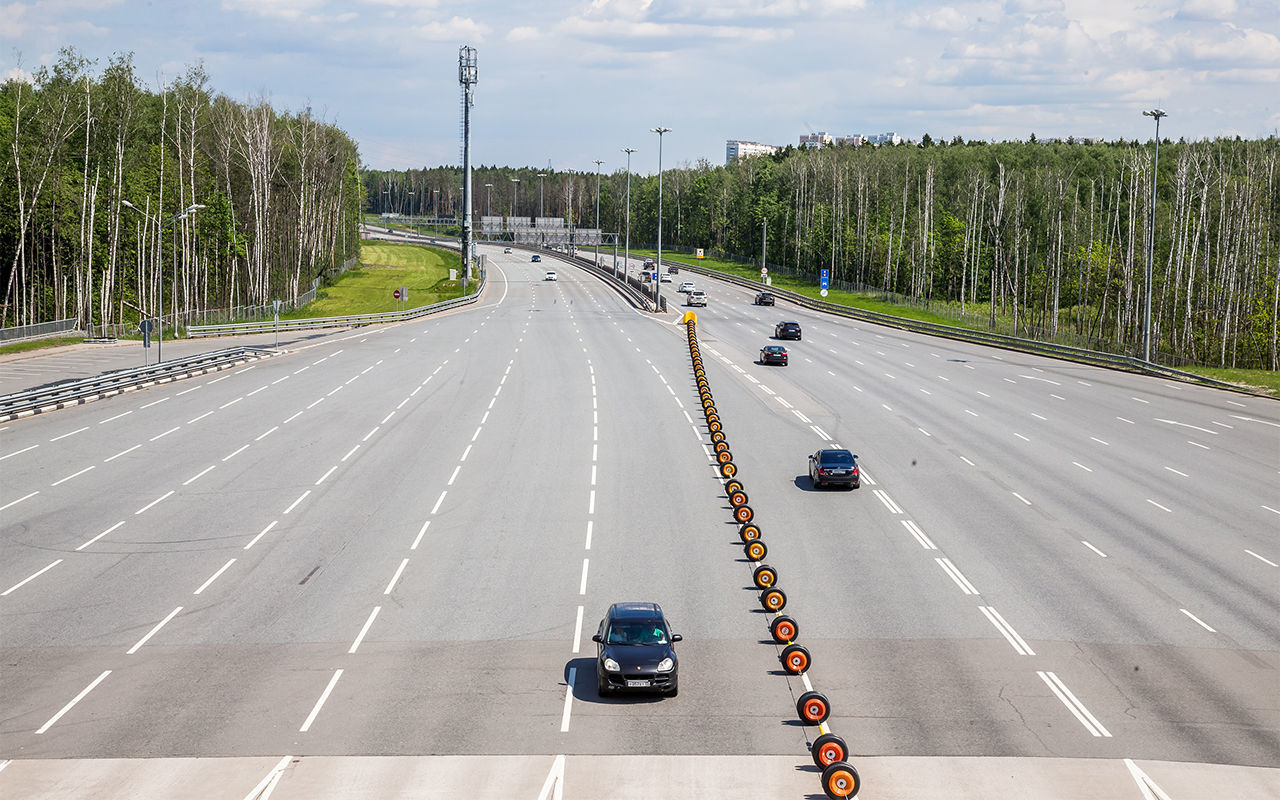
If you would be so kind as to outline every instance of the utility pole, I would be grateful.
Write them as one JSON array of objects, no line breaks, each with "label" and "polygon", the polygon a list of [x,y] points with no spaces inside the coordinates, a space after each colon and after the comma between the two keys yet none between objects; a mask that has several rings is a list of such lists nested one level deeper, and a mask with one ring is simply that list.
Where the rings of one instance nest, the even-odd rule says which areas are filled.
[{"label": "utility pole", "polygon": [[662,252],[662,210],[663,204],[662,181],[663,176],[662,163],[662,151],[663,135],[672,129],[661,127],[657,127],[650,130],[659,135],[660,142],[659,149],[659,178],[657,255],[655,267],[658,274],[655,276],[654,289],[655,313],[659,313],[661,309],[660,302],[660,288],[662,268],[661,256]]},{"label": "utility pole", "polygon": [[599,266],[600,223],[600,167],[604,162],[601,160],[593,160],[597,167],[597,184],[596,207],[595,223],[596,233],[596,252],[595,256],[597,266]]},{"label": "utility pole", "polygon": [[473,95],[473,88],[478,79],[477,52],[475,48],[465,45],[460,47],[459,56],[459,80],[464,92],[463,112],[464,120],[463,142],[464,180],[463,191],[464,213],[462,232],[462,286],[465,291],[472,261],[474,245],[472,239],[472,179],[470,161],[470,110],[474,102]]},{"label": "utility pole", "polygon": [[1155,244],[1154,233],[1157,199],[1156,193],[1158,172],[1159,134],[1159,126],[1161,118],[1168,115],[1161,109],[1157,108],[1149,111],[1142,111],[1143,115],[1153,117],[1155,121],[1155,152],[1152,176],[1151,207],[1147,253],[1144,337],[1144,361],[1150,364],[1152,347],[1151,334],[1152,299],[1153,289],[1153,253]]},{"label": "utility pole", "polygon": [[631,154],[637,151],[633,148],[626,147],[621,150],[627,154],[626,197],[626,216],[625,229],[626,227],[624,250],[623,270],[625,281],[629,268],[629,243],[630,221],[630,191],[631,183],[630,166]]}]

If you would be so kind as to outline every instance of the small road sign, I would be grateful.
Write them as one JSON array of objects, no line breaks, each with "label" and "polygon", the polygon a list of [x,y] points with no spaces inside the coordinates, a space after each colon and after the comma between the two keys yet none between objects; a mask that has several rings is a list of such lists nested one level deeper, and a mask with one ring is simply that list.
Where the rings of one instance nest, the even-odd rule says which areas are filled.
[{"label": "small road sign", "polygon": [[393,290],[393,297],[396,301],[401,299],[401,293],[400,289]]}]

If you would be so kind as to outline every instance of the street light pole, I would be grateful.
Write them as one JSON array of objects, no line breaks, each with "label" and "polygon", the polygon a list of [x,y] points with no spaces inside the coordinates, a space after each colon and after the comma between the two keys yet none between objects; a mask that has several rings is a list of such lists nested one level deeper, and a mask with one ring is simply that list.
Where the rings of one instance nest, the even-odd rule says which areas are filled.
[{"label": "street light pole", "polygon": [[537,177],[539,177],[539,216],[540,218],[545,216],[543,198],[544,200],[543,189],[544,183],[543,179],[546,177],[546,173],[537,173]]},{"label": "street light pole", "polygon": [[[204,204],[193,204],[179,213],[175,214],[162,224],[158,224],[158,248],[162,245],[164,229],[206,207]],[[157,317],[160,323],[157,333],[157,365],[162,361],[162,350],[164,315],[163,304],[163,282],[161,273],[160,285],[157,292],[159,308]],[[154,224],[158,223],[157,218],[128,201],[121,199],[122,205],[136,212]],[[176,256],[177,244],[175,236],[174,249],[174,276],[176,282]],[[177,311],[175,298],[175,338]]]},{"label": "street light pole", "polygon": [[486,216],[491,216],[491,192],[493,185],[492,183],[486,183],[485,186],[487,190],[486,205]]},{"label": "street light pole", "polygon": [[624,267],[624,282],[628,274],[629,266],[629,243],[630,221],[630,189],[631,183],[630,166],[631,154],[637,151],[633,148],[626,147],[621,150],[627,154],[626,191],[626,211],[624,257],[623,265]]},{"label": "street light pole", "polygon": [[1154,231],[1157,198],[1156,193],[1158,172],[1159,134],[1160,119],[1168,114],[1161,109],[1157,108],[1149,111],[1142,111],[1143,115],[1153,117],[1155,121],[1155,152],[1152,176],[1151,207],[1147,253],[1144,337],[1144,361],[1151,363],[1151,326],[1153,283],[1153,258],[1155,242]]},{"label": "street light pole", "polygon": [[660,142],[659,149],[659,186],[657,254],[655,267],[657,272],[654,288],[655,313],[660,312],[660,288],[662,269],[661,257],[662,253],[662,208],[663,204],[662,183],[663,172],[662,167],[662,151],[663,135],[672,129],[662,127],[657,127],[650,130],[659,135]]},{"label": "street light pole", "polygon": [[599,267],[600,224],[600,166],[604,163],[603,160],[593,160],[597,167],[597,187],[595,224],[596,232],[596,263]]}]

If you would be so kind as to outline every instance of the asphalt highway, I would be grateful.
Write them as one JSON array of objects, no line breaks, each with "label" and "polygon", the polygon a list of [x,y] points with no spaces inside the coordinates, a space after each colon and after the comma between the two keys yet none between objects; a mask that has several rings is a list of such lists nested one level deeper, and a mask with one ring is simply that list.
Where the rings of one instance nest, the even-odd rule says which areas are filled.
[{"label": "asphalt highway", "polygon": [[[644,315],[585,270],[489,248],[491,282],[477,305],[409,322],[289,342],[284,353],[254,365],[0,425],[0,797],[812,797],[822,792],[794,706],[805,681],[782,672],[709,448],[679,314]],[[804,679],[831,699],[830,727],[846,739],[868,797],[1278,797],[1280,778],[1280,405],[1270,401],[909,334],[787,307],[755,308],[749,291],[695,276],[712,297],[697,326],[710,384],[743,482],[813,665]],[[609,603],[657,600],[682,635],[679,697],[598,698],[591,636]],[[861,490],[815,493],[807,479],[806,454],[835,443],[858,452],[865,475]],[[803,324],[788,367],[761,367],[755,356],[781,318]]]}]

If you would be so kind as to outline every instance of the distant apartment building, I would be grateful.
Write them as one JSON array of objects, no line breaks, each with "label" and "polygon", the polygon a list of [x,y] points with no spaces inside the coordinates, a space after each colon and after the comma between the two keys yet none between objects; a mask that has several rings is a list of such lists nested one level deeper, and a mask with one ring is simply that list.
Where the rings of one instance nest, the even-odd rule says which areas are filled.
[{"label": "distant apartment building", "polygon": [[771,155],[781,148],[774,146],[750,141],[726,140],[726,165],[740,158],[762,155]]},{"label": "distant apartment building", "polygon": [[799,138],[799,146],[803,148],[819,148],[834,143],[834,137],[825,132],[816,132],[818,133],[802,134]]},{"label": "distant apartment building", "polygon": [[889,132],[864,136],[860,134],[841,136],[833,136],[825,132],[818,132],[809,134],[802,134],[799,139],[799,145],[803,148],[819,148],[826,145],[845,146],[860,146],[864,144],[882,145],[887,144],[899,144],[904,140],[895,132]]},{"label": "distant apartment building", "polygon": [[898,145],[904,140],[895,132],[886,132],[884,133],[872,135],[867,137],[867,143],[878,145]]}]

